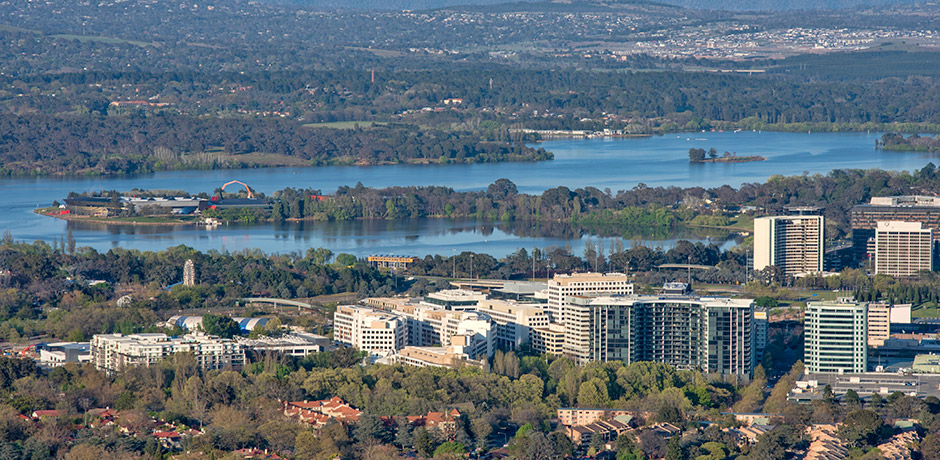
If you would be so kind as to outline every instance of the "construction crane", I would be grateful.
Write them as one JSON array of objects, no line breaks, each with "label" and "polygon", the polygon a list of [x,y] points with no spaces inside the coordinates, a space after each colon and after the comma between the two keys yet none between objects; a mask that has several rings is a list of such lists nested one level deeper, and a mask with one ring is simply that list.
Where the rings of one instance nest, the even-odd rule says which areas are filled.
[{"label": "construction crane", "polygon": [[251,190],[248,185],[244,183],[237,180],[233,180],[231,181],[226,183],[221,187],[221,191],[224,192],[226,187],[227,186],[233,184],[239,184],[245,187],[245,188],[247,192],[247,196],[250,200],[254,198],[253,194]]}]

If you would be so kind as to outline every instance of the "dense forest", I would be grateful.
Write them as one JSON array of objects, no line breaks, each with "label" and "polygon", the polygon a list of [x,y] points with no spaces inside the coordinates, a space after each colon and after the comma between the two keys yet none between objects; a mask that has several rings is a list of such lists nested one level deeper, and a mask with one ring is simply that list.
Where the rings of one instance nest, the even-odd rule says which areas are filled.
[{"label": "dense forest", "polygon": [[904,151],[935,152],[940,151],[940,139],[932,136],[922,136],[915,134],[906,137],[899,134],[891,133],[887,133],[882,136],[878,146],[883,149],[888,150]]},{"label": "dense forest", "polygon": [[483,141],[469,133],[422,130],[408,125],[378,126],[365,130],[309,129],[289,120],[199,118],[157,115],[146,117],[65,118],[0,116],[0,164],[0,173],[11,175],[34,174],[130,174],[182,168],[233,168],[277,165],[327,165],[348,164],[365,165],[407,162],[466,163],[508,161],[531,161],[552,159],[550,153],[517,143]]},{"label": "dense forest", "polygon": [[[789,83],[778,80],[698,73],[609,73],[488,68],[383,73],[372,83],[367,73],[356,71],[209,75],[194,73],[153,74],[139,73],[61,74],[17,80],[0,93],[0,101],[11,113],[0,114],[0,157],[3,174],[133,174],[167,169],[303,165],[525,161],[550,159],[552,154],[520,145],[535,138],[517,129],[614,129],[635,134],[707,129],[848,130],[877,130],[914,133],[940,130],[940,87],[933,79],[886,80],[873,83]],[[345,122],[344,129],[303,123]]]}]

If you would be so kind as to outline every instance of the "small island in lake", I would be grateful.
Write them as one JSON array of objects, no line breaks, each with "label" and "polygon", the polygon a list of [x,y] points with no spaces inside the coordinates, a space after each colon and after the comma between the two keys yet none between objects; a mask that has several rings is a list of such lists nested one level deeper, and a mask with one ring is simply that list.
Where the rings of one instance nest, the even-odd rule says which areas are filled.
[{"label": "small island in lake", "polygon": [[768,158],[761,156],[739,156],[734,152],[725,151],[720,157],[716,148],[713,147],[708,150],[701,148],[689,148],[689,161],[693,163],[737,163],[759,161],[764,161]]},{"label": "small island in lake", "polygon": [[921,136],[916,134],[906,137],[898,133],[886,133],[882,135],[880,142],[876,139],[876,149],[899,151],[932,152],[940,152],[940,136]]}]

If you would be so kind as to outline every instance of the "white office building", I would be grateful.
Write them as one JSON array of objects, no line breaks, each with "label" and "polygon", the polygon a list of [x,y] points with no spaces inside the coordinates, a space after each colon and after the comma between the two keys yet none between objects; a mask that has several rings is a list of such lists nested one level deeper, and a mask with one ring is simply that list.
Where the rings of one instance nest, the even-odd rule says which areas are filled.
[{"label": "white office building", "polygon": [[351,346],[373,354],[388,354],[401,349],[407,345],[408,339],[408,328],[405,319],[393,313],[368,307],[347,305],[337,307],[334,317],[334,342]]}]

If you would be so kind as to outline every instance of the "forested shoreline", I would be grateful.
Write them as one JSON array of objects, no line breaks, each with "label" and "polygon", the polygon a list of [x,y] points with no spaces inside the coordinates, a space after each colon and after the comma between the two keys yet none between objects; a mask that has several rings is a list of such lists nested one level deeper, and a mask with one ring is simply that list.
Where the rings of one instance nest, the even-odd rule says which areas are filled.
[{"label": "forested shoreline", "polygon": [[[649,187],[642,183],[629,190],[612,191],[589,187],[573,189],[562,186],[549,189],[540,194],[521,193],[509,179],[499,179],[484,190],[459,191],[443,186],[421,186],[372,188],[361,185],[339,187],[332,195],[318,189],[282,189],[268,197],[272,209],[246,208],[204,211],[204,215],[225,220],[249,222],[299,220],[404,219],[425,218],[472,218],[498,222],[535,222],[571,224],[602,234],[629,238],[636,235],[667,236],[680,227],[729,227],[742,207],[753,206],[759,213],[780,214],[788,206],[825,206],[828,239],[837,240],[846,238],[850,232],[849,217],[851,207],[868,201],[871,197],[911,194],[940,193],[940,172],[932,162],[915,172],[891,172],[879,170],[835,170],[826,175],[798,176],[773,176],[765,183],[748,183],[738,187]],[[99,191],[91,195],[115,195],[117,191]],[[750,231],[746,225],[737,230]]]},{"label": "forested shoreline", "polygon": [[933,136],[921,136],[916,133],[906,137],[900,134],[892,133],[883,134],[880,140],[876,145],[880,148],[885,150],[902,151],[931,152],[936,152],[940,151],[940,138]]},{"label": "forested shoreline", "polygon": [[200,118],[172,115],[113,117],[64,117],[36,116],[20,117],[5,115],[0,118],[0,175],[92,174],[96,175],[139,174],[171,169],[203,169],[256,167],[274,164],[299,166],[392,164],[406,162],[463,163],[548,160],[553,156],[544,150],[528,147],[521,143],[484,141],[471,133],[454,131],[424,130],[412,125],[393,125],[344,130],[305,127],[292,120],[232,118]]}]

